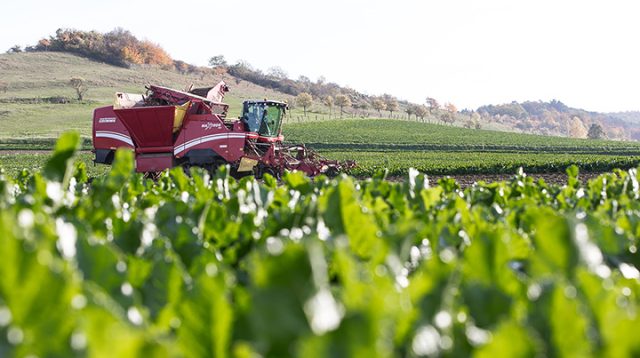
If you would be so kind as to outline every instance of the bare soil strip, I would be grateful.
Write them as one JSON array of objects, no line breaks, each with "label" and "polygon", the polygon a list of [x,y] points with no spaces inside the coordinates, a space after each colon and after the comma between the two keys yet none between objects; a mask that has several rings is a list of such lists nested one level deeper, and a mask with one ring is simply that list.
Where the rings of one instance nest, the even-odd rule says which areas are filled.
[{"label": "bare soil strip", "polygon": [[[483,181],[487,183],[509,180],[514,177],[514,174],[470,174],[464,175],[457,174],[448,176],[455,179],[461,187],[466,187],[480,181]],[[535,179],[534,180],[542,179],[547,183],[561,185],[566,184],[567,180],[567,175],[564,173],[536,173],[526,175]],[[584,183],[589,180],[605,173],[601,172],[581,172],[578,177],[579,180]],[[428,177],[432,183],[436,183],[440,178],[447,177],[443,175],[434,175]]]},{"label": "bare soil strip", "polygon": [[[464,188],[473,185],[474,183],[482,181],[488,183],[508,180],[512,178],[515,174],[454,174],[447,177],[454,178],[460,186]],[[566,183],[568,176],[564,173],[556,173],[544,173],[526,174],[535,180],[542,179],[547,183],[561,185]],[[52,150],[0,150],[0,156],[6,155],[29,154],[47,154],[52,152]],[[583,183],[604,173],[605,172],[581,172],[578,177]],[[428,175],[431,183],[434,184],[440,179],[448,175]],[[394,181],[403,181],[405,177],[395,176],[390,176],[387,180]],[[81,152],[88,152],[88,150],[81,150]],[[367,178],[358,178],[362,180]]]}]

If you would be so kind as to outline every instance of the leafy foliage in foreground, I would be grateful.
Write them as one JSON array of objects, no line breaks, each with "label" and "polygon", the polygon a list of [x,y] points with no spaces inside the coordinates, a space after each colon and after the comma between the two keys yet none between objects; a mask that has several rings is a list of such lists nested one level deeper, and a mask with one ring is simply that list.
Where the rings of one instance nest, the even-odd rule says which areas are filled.
[{"label": "leafy foliage in foreground", "polygon": [[637,249],[640,232],[640,189],[636,170],[604,175],[582,187],[572,167],[566,187],[549,186],[520,174],[507,182],[476,185],[461,191],[454,181],[445,179],[430,187],[426,177],[411,170],[405,183],[386,182],[382,174],[361,183],[349,177],[308,179],[298,173],[286,174],[281,185],[267,176],[263,184],[249,178],[234,182],[223,169],[213,177],[196,171],[190,178],[175,169],[153,183],[133,173],[131,154],[119,151],[111,173],[88,184],[82,167],[73,167],[72,160],[78,141],[75,135],[64,135],[42,173],[0,179],[0,356],[237,356],[420,356],[424,355],[479,356],[589,355],[626,356],[640,353],[638,304],[640,292]]}]

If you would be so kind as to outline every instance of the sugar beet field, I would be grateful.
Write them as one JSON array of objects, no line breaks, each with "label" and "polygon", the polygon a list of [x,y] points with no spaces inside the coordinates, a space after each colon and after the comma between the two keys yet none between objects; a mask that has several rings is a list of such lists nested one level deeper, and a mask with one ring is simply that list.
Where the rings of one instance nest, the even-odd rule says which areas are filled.
[{"label": "sugar beet field", "polygon": [[640,261],[637,255],[640,218],[638,172],[640,147],[637,143],[565,139],[473,130],[397,120],[343,120],[284,124],[284,133],[288,142],[303,142],[331,159],[355,159],[359,166],[336,178],[308,178],[299,173],[287,173],[279,182],[273,178],[234,180],[223,166],[215,173],[174,169],[151,181],[134,172],[131,152],[119,151],[113,167],[93,165],[88,133],[67,133],[57,142],[51,135],[0,139],[0,249],[5,258],[0,263],[0,356],[306,357],[535,356],[632,356],[640,353],[634,332],[640,329]]},{"label": "sugar beet field", "polygon": [[638,354],[640,275],[637,251],[640,228],[640,187],[637,170],[619,171],[580,182],[577,167],[569,167],[564,185],[548,184],[518,172],[508,181],[479,184],[462,189],[453,179],[443,178],[436,182],[411,169],[401,181],[389,182],[381,171],[364,181],[347,176],[306,178],[299,173],[287,173],[280,183],[268,176],[261,182],[249,177],[236,181],[222,168],[213,175],[196,169],[188,175],[176,168],[153,182],[134,172],[131,152],[119,151],[113,169],[89,181],[77,134],[65,134],[40,169],[14,176],[0,175],[0,356],[80,356],[299,357],[536,356],[632,356]]},{"label": "sugar beet field", "polygon": [[[561,138],[468,129],[423,123],[394,120],[374,119],[351,119],[296,123],[285,123],[284,130],[285,139],[292,143],[304,143],[329,158],[343,160],[355,159],[359,166],[346,173],[361,178],[369,177],[381,170],[386,170],[391,177],[403,176],[411,167],[429,175],[454,175],[465,180],[474,178],[477,174],[496,174],[513,175],[520,167],[530,174],[555,173],[564,173],[569,166],[576,165],[582,172],[599,173],[636,167],[640,164],[640,143],[615,141]],[[45,136],[36,138],[25,137],[0,139],[0,164],[8,174],[15,175],[23,169],[34,170],[42,167],[47,151],[54,146],[55,138]],[[83,152],[79,159],[84,161],[91,176],[104,174],[108,169],[103,167],[93,167],[90,152]],[[89,133],[82,133],[84,138],[80,147],[87,151],[91,148]]]}]

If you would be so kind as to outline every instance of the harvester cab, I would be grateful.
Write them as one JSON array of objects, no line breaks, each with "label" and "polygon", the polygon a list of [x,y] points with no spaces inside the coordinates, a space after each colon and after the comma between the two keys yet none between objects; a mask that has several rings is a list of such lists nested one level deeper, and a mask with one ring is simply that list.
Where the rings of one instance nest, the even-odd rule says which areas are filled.
[{"label": "harvester cab", "polygon": [[287,104],[283,102],[266,100],[262,101],[252,100],[243,102],[243,109],[241,119],[245,126],[245,129],[249,132],[257,133],[259,136],[272,138],[280,136],[281,132],[282,121],[288,108]]}]

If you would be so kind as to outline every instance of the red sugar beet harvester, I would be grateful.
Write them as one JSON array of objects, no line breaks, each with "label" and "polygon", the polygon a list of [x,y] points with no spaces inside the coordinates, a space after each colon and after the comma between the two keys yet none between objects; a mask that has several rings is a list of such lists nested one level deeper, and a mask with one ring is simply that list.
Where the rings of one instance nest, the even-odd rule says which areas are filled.
[{"label": "red sugar beet harvester", "polygon": [[285,102],[266,100],[244,100],[241,118],[235,119],[226,119],[228,105],[222,102],[228,88],[222,81],[216,86],[208,88],[198,88],[182,91],[153,85],[147,86],[147,95],[116,93],[114,105],[95,109],[93,119],[93,140],[95,163],[112,164],[116,148],[130,148],[134,150],[136,171],[154,177],[164,170],[178,166],[187,169],[192,166],[202,167],[212,172],[221,165],[229,164],[233,176],[254,175],[259,178],[266,173],[279,178],[285,170],[299,170],[310,176],[324,174],[332,176],[355,165],[353,161],[341,162],[328,160],[301,145],[287,145],[283,143],[282,122],[288,106]]}]

